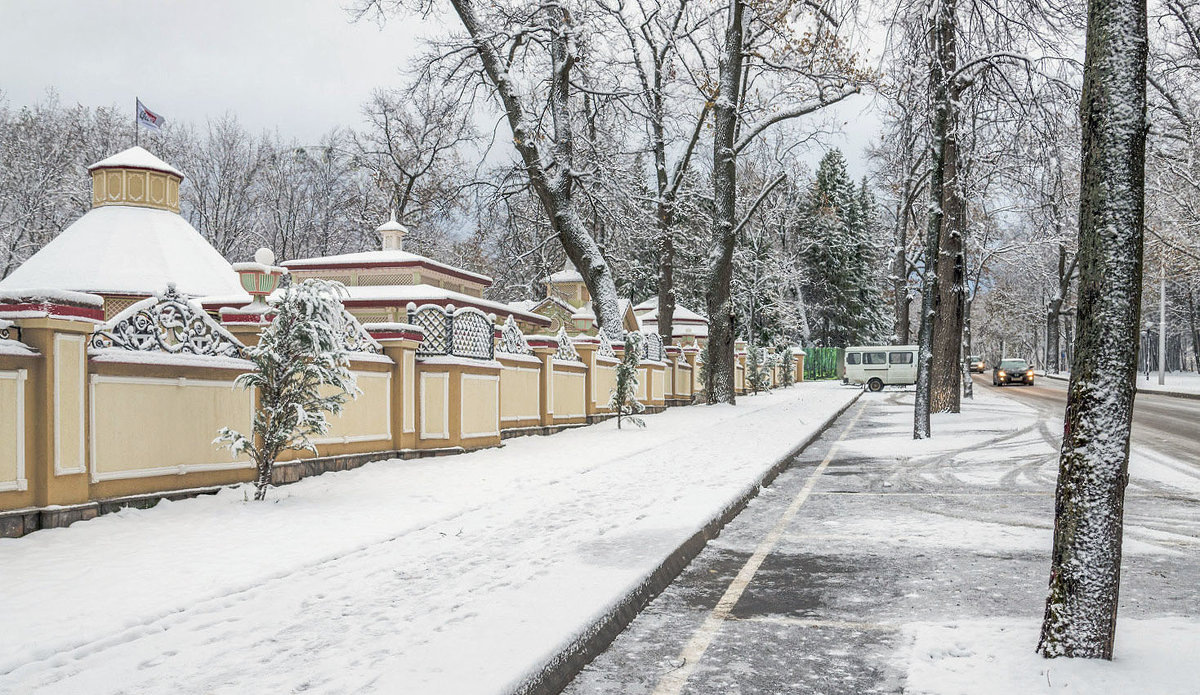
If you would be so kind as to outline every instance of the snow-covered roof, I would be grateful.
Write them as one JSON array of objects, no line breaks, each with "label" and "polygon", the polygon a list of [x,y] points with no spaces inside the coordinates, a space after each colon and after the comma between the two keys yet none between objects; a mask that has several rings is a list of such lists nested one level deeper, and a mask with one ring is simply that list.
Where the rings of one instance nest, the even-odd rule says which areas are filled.
[{"label": "snow-covered roof", "polygon": [[[681,305],[676,304],[673,316],[673,321],[701,322],[707,324],[708,320],[704,317],[693,311]],[[650,310],[639,315],[642,321],[647,322],[657,323],[658,308],[655,306]],[[634,307],[635,311],[638,307]]]},{"label": "snow-covered roof", "polygon": [[519,311],[530,311],[537,307],[541,302],[537,300],[520,300],[506,303],[509,306]]},{"label": "snow-covered roof", "polygon": [[415,266],[424,265],[454,276],[459,276],[479,284],[490,285],[493,279],[483,274],[475,273],[416,254],[400,250],[379,250],[343,254],[330,256],[289,260],[281,265],[290,269],[303,270],[342,267],[364,267]]},{"label": "snow-covered roof", "polygon": [[89,171],[101,168],[138,168],[165,172],[184,178],[183,174],[145,149],[139,146],[135,146],[88,166]]},{"label": "snow-covered roof", "polygon": [[0,289],[15,290],[32,288],[114,294],[148,295],[165,290],[169,283],[174,283],[180,293],[195,296],[241,292],[239,280],[229,263],[183,218],[175,212],[144,207],[107,205],[90,210],[0,282]]},{"label": "snow-covered roof", "polygon": [[576,270],[572,268],[558,271],[547,277],[543,282],[552,283],[584,282],[581,274]]},{"label": "snow-covered roof", "polygon": [[[510,305],[424,284],[410,285],[372,286],[345,286],[347,294],[342,300],[351,308],[375,302],[392,306],[405,306],[410,302],[419,305],[430,303],[442,305],[452,304],[456,307],[475,307],[487,313],[495,313],[498,321],[509,315],[519,320],[540,325],[549,325],[549,319],[543,316],[514,308]],[[235,293],[202,297],[201,303],[207,307],[240,306],[249,303],[251,298],[247,293],[242,291]]]}]

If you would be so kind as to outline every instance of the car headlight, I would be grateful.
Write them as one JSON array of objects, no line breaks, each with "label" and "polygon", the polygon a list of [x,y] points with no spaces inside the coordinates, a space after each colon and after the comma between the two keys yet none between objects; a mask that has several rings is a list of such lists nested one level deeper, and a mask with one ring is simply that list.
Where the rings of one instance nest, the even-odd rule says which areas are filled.
[{"label": "car headlight", "polygon": [[1034,371],[1032,370],[1030,370],[1026,372],[1026,376],[1029,377],[1033,377],[1034,375]]},{"label": "car headlight", "polygon": [[999,371],[998,374],[999,377],[1004,377],[1006,376],[1006,372],[1002,371]]}]

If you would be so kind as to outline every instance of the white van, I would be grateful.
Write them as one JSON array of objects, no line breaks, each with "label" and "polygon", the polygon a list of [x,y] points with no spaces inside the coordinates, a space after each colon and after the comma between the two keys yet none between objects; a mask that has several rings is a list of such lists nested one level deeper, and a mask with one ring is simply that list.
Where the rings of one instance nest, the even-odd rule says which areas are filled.
[{"label": "white van", "polygon": [[916,383],[917,375],[917,359],[918,345],[880,346],[852,347],[846,349],[844,379],[845,383],[864,384],[871,391],[881,391],[885,385],[912,385]]}]

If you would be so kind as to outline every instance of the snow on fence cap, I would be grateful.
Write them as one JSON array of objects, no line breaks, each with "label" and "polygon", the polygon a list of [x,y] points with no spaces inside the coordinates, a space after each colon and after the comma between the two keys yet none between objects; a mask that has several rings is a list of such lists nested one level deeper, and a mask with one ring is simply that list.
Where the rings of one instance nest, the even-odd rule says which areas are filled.
[{"label": "snow on fence cap", "polygon": [[21,289],[19,290],[0,290],[0,317],[9,318],[32,318],[48,316],[85,319],[98,321],[103,319],[103,298],[94,294],[67,290],[51,289]]},{"label": "snow on fence cap", "polygon": [[361,325],[374,340],[396,339],[423,340],[425,333],[421,327],[413,324],[398,322],[368,322]]}]

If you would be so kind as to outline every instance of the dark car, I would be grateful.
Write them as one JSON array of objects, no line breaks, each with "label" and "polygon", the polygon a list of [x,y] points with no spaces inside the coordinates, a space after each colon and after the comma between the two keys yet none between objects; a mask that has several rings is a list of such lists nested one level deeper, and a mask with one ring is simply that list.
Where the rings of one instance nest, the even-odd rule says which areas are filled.
[{"label": "dark car", "polygon": [[1034,385],[1034,372],[1024,359],[1003,359],[993,369],[993,385],[998,386],[1014,383],[1022,383],[1028,385]]},{"label": "dark car", "polygon": [[986,365],[984,358],[980,356],[968,356],[967,359],[968,370],[972,373],[982,373],[985,371]]}]

